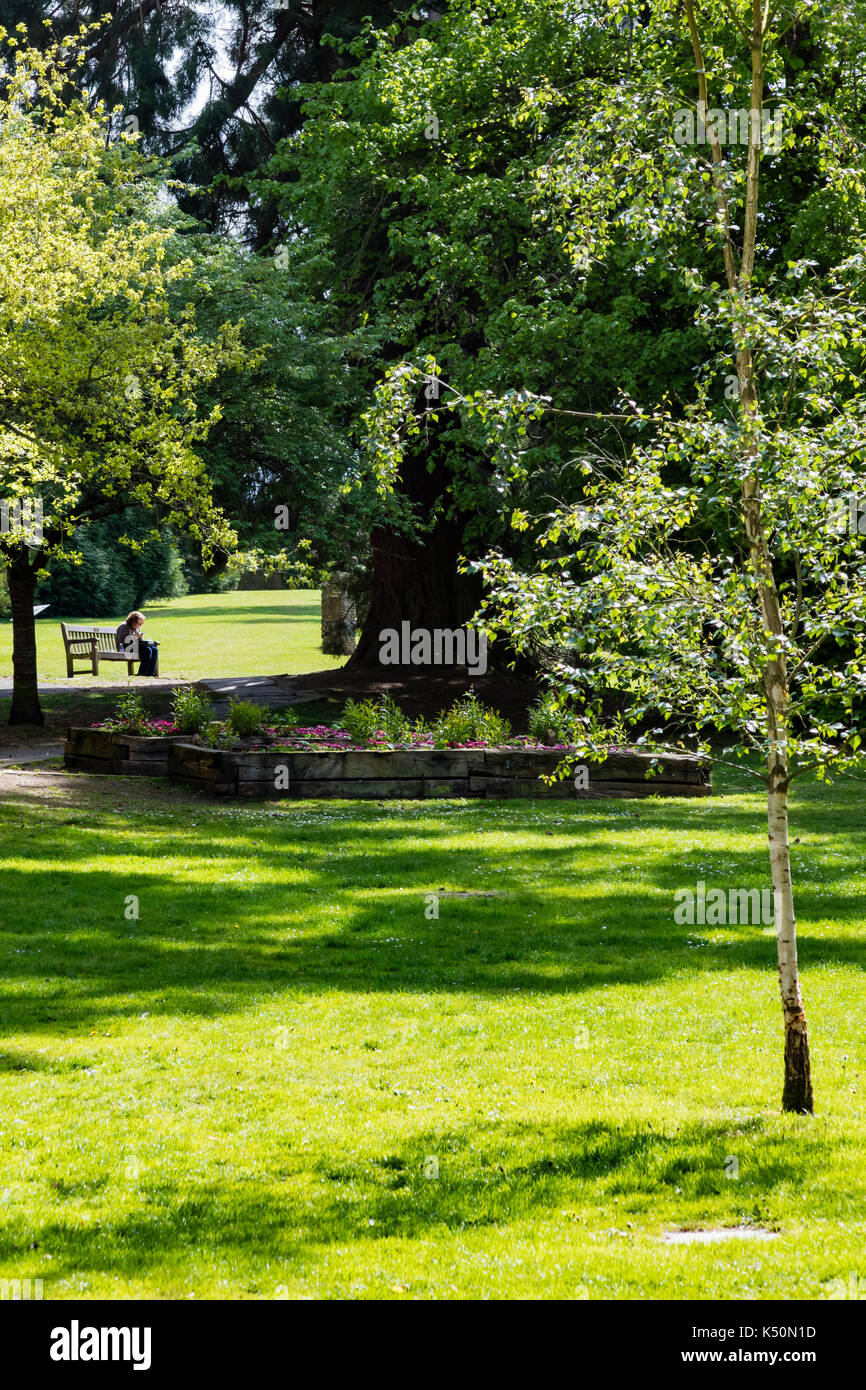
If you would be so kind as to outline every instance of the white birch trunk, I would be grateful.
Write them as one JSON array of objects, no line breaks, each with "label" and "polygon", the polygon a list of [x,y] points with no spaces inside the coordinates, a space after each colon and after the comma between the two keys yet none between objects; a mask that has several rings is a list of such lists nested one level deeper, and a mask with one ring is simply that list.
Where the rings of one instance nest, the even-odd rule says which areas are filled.
[{"label": "white birch trunk", "polygon": [[770,860],[775,904],[778,965],[785,1034],[785,1075],[783,1097],[783,1111],[812,1114],[813,1104],[808,1039],[798,969],[795,915],[790,867],[788,832],[788,786],[785,768],[778,764],[770,770],[768,781],[768,819]]}]

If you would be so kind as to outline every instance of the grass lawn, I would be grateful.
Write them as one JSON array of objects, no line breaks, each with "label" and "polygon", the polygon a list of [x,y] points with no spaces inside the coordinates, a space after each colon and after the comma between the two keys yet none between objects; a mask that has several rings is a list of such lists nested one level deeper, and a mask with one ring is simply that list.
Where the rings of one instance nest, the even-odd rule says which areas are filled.
[{"label": "grass lawn", "polygon": [[[1,1276],[43,1278],[45,1297],[380,1298],[532,1297],[821,1298],[852,1271],[866,1276],[866,1054],[862,916],[866,812],[857,784],[797,789],[793,829],[803,975],[815,1068],[816,1118],[780,1116],[782,1030],[772,928],[675,926],[673,890],[697,882],[752,887],[768,880],[762,800],[729,778],[710,801],[311,803],[214,806],[163,782],[43,773],[6,775],[0,817],[2,1175]],[[696,1246],[662,1245],[663,1230],[733,1224],[769,1226],[777,1238]],[[496,889],[503,897],[441,897],[438,920],[424,916],[428,892]]]},{"label": "grass lawn", "polygon": [[[160,643],[160,675],[184,680],[223,676],[268,675],[324,670],[342,665],[345,658],[325,656],[321,650],[320,619],[320,595],[318,590],[242,591],[155,601],[143,606],[147,619],[145,635]],[[49,618],[36,621],[39,673],[41,681],[66,680],[66,665],[59,618]],[[12,627],[9,621],[0,624],[0,676],[12,676]],[[112,680],[124,685],[128,678],[124,663],[103,663],[99,669],[99,683]],[[86,615],[63,619],[68,623],[116,628],[127,614],[119,613],[112,618],[94,618]],[[84,672],[69,682],[70,688],[84,685],[95,678]]]}]

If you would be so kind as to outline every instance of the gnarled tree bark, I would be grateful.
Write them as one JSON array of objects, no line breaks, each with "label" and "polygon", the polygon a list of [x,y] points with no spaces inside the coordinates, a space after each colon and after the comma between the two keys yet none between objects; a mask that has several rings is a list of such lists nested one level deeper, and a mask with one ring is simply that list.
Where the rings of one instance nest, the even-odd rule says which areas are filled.
[{"label": "gnarled tree bark", "polygon": [[[431,528],[414,537],[383,526],[371,532],[372,566],[372,594],[357,647],[346,666],[356,669],[382,669],[379,658],[381,630],[399,629],[402,622],[409,621],[413,627],[454,629],[468,625],[481,600],[481,585],[478,577],[459,574],[459,558],[463,551],[467,516],[440,514]],[[449,501],[447,469],[439,463],[430,468],[423,449],[407,454],[401,474],[401,491],[422,519]]]}]

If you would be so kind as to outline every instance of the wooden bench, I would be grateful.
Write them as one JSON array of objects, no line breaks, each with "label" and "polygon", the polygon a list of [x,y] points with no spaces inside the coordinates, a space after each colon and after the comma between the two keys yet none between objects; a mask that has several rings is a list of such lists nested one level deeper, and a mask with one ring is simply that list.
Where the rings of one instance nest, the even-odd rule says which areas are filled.
[{"label": "wooden bench", "polygon": [[[127,649],[122,651],[117,650],[116,630],[112,628],[88,627],[73,627],[61,622],[61,630],[66,654],[67,676],[72,677],[76,674],[73,663],[76,659],[86,661],[93,675],[98,675],[99,663],[105,661],[123,661],[127,663],[129,675],[133,675],[135,664],[139,659],[137,639],[132,639]],[[159,675],[158,656],[155,675]]]}]

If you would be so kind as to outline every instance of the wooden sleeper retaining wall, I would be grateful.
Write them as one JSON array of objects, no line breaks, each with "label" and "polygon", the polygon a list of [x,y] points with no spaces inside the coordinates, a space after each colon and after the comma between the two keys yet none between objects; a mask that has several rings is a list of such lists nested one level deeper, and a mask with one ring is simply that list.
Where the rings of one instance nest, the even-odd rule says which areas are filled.
[{"label": "wooden sleeper retaining wall", "polygon": [[178,742],[178,736],[158,737],[138,737],[102,729],[69,728],[64,748],[64,765],[71,769],[96,773],[156,776],[169,776],[169,756],[173,745]]},{"label": "wooden sleeper retaining wall", "polygon": [[531,750],[443,750],[315,752],[287,751],[226,752],[179,743],[170,752],[171,779],[224,795],[246,798],[297,798],[422,799],[444,797],[598,798],[661,795],[706,795],[710,792],[709,764],[689,754],[663,756],[659,773],[648,780],[644,775],[653,758],[647,754],[610,754],[602,764],[588,764],[588,788],[576,790],[573,776],[549,785],[539,779],[542,773],[551,773],[563,760],[563,752]]},{"label": "wooden sleeper retaining wall", "polygon": [[660,755],[658,773],[649,779],[644,775],[653,758],[652,754],[610,753],[602,763],[587,764],[588,787],[576,789],[573,776],[549,785],[539,775],[552,772],[565,758],[563,751],[518,749],[426,749],[383,751],[338,751],[216,750],[185,741],[185,736],[135,737],[98,729],[70,729],[65,748],[65,766],[76,770],[111,774],[164,776],[215,795],[243,798],[314,798],[421,799],[448,797],[602,798],[660,795],[697,796],[710,794],[709,763],[691,754]]}]

